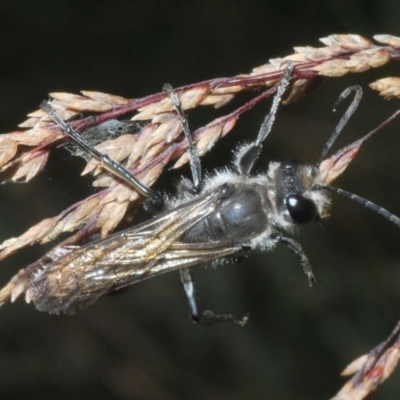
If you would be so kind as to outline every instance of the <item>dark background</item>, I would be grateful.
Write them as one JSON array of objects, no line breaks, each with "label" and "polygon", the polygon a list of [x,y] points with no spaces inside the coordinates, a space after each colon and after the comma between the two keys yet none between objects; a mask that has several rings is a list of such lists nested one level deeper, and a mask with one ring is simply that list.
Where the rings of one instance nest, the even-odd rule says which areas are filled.
[{"label": "dark background", "polygon": [[[0,399],[328,399],[346,382],[338,374],[350,361],[374,347],[389,334],[400,315],[400,231],[394,225],[362,207],[341,198],[334,198],[331,220],[308,226],[293,235],[301,242],[314,267],[319,284],[311,290],[300,272],[299,260],[284,247],[271,253],[252,256],[242,263],[214,268],[199,266],[195,272],[203,304],[217,310],[250,315],[250,322],[244,329],[228,324],[209,327],[195,326],[191,322],[176,272],[138,284],[119,296],[106,296],[78,316],[52,316],[38,312],[21,300],[0,309]],[[400,35],[398,20],[400,4],[396,0],[354,1],[227,1],[87,1],[1,1],[0,6],[0,132],[10,132],[52,91],[96,90],[128,97],[140,97],[160,91],[165,81],[177,86],[248,71],[274,57],[290,54],[293,46],[319,46],[318,39],[332,33],[357,33],[369,37],[380,32]],[[394,64],[384,68],[327,81],[313,94],[281,110],[258,168],[266,167],[268,161],[294,157],[314,162],[338,119],[330,110],[340,92],[349,85],[360,84],[365,88],[364,101],[336,145],[337,149],[368,132],[399,107],[399,101],[385,102],[366,85],[381,76],[399,75],[399,66]],[[79,179],[83,161],[61,150],[55,153],[44,173],[26,185],[2,185],[0,195],[0,240],[18,235],[43,218],[54,215],[91,192],[90,178]],[[399,120],[369,142],[346,173],[335,183],[400,214]],[[245,138],[254,138],[269,105],[263,104],[242,117],[233,132],[204,158],[204,167],[209,170],[229,163],[233,146]],[[0,276],[2,286],[17,271],[43,254],[43,247],[34,246],[2,262]],[[399,371],[378,391],[377,399],[392,399],[400,397]],[[191,114],[192,128],[205,123],[217,114],[204,108]],[[170,189],[173,180],[186,170],[166,174],[159,187]]]}]

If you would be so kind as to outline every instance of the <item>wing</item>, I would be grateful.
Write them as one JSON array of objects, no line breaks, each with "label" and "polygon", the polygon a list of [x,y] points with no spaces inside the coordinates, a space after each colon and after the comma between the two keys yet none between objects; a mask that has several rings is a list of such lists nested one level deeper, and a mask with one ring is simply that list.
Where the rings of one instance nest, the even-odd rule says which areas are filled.
[{"label": "wing", "polygon": [[203,243],[184,243],[178,239],[193,226],[215,210],[223,196],[223,187],[188,202],[149,221],[127,230],[113,235],[106,239],[91,243],[69,253],[52,263],[36,276],[26,293],[27,302],[33,301],[38,310],[53,313],[65,312],[71,314],[92,303],[103,294],[126,286],[147,278],[166,272],[227,256],[241,250],[240,246],[226,241]]}]

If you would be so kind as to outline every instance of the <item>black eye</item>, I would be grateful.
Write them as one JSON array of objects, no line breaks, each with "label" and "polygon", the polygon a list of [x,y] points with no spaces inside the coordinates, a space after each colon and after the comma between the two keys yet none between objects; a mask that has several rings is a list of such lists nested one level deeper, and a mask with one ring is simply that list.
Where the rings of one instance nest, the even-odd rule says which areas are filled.
[{"label": "black eye", "polygon": [[299,194],[291,194],[286,196],[285,203],[291,217],[295,223],[300,224],[304,224],[315,220],[318,215],[318,212],[315,203],[311,200]]}]

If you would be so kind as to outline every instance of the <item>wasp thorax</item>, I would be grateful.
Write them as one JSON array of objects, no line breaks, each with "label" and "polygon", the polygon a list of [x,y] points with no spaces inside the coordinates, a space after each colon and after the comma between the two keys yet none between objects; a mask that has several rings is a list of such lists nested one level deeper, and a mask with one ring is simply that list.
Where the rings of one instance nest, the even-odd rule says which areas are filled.
[{"label": "wasp thorax", "polygon": [[229,185],[229,193],[220,202],[219,206],[208,216],[186,233],[182,239],[186,242],[196,242],[200,240],[230,240],[236,242],[247,240],[262,233],[267,229],[268,223],[268,210],[265,209],[265,190],[263,186],[258,184],[239,183]]}]

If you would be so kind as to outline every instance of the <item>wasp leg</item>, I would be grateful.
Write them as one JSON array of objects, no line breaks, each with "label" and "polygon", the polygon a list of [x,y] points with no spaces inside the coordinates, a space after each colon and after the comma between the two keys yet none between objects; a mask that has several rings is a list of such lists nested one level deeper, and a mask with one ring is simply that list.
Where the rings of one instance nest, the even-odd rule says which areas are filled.
[{"label": "wasp leg", "polygon": [[210,310],[200,311],[198,306],[197,301],[195,294],[195,290],[193,282],[189,268],[183,268],[179,270],[180,274],[181,281],[189,307],[190,311],[190,315],[193,322],[205,325],[209,325],[220,322],[226,321],[230,321],[238,325],[243,326],[248,322],[248,317],[247,315],[241,318],[238,318],[231,314],[217,314]]},{"label": "wasp leg", "polygon": [[49,102],[43,101],[41,107],[49,116],[78,146],[84,150],[94,158],[99,161],[102,166],[103,167],[125,182],[133,187],[144,196],[150,198],[154,204],[159,205],[163,203],[163,197],[161,193],[153,190],[143,184],[126,168],[120,163],[105,154],[101,153],[89,143],[67,123],[63,120],[60,117],[52,107]]},{"label": "wasp leg", "polygon": [[236,162],[238,171],[241,175],[248,175],[261,152],[264,140],[265,140],[271,130],[283,95],[291,80],[293,73],[293,63],[289,61],[285,63],[288,65],[283,73],[282,79],[278,87],[272,103],[271,109],[269,113],[265,118],[261,126],[256,140],[249,144],[244,145],[238,153]]},{"label": "wasp leg", "polygon": [[316,279],[312,271],[312,268],[307,256],[299,243],[292,239],[284,236],[278,233],[275,237],[280,242],[284,244],[295,254],[299,256],[301,265],[302,265],[304,274],[307,276],[310,286],[314,286],[316,283]]},{"label": "wasp leg", "polygon": [[191,170],[193,179],[193,183],[191,189],[192,193],[199,193],[201,189],[202,182],[201,171],[201,165],[199,156],[196,148],[194,145],[191,134],[187,119],[185,116],[179,97],[171,85],[167,83],[164,85],[164,89],[167,93],[173,104],[178,114],[183,130],[187,143],[187,153],[189,157]]}]

